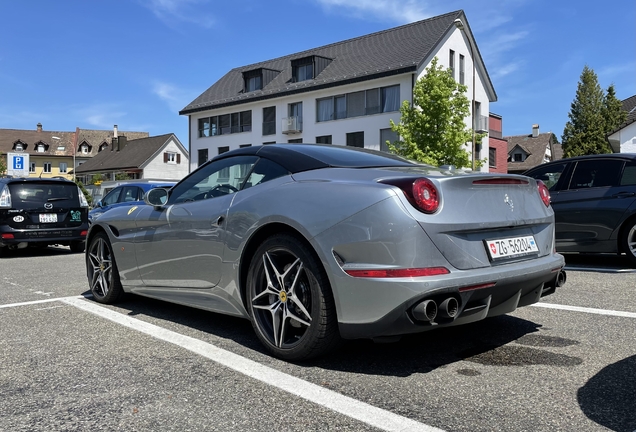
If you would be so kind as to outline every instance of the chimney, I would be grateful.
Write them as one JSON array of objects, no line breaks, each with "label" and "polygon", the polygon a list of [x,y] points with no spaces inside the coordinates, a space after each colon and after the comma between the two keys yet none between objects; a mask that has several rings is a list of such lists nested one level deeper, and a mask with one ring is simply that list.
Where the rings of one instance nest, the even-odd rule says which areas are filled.
[{"label": "chimney", "polygon": [[533,124],[532,127],[532,137],[534,138],[538,137],[539,133],[539,124]]},{"label": "chimney", "polygon": [[37,127],[37,132],[42,132],[42,125],[43,124],[39,123],[35,126]]},{"label": "chimney", "polygon": [[121,150],[125,149],[124,148],[127,144],[127,137],[123,135],[119,137],[118,138],[118,151]]},{"label": "chimney", "polygon": [[118,126],[116,125],[114,125],[113,136],[114,138],[118,138]]},{"label": "chimney", "polygon": [[115,136],[111,138],[111,151],[118,150],[118,137],[115,137]]}]

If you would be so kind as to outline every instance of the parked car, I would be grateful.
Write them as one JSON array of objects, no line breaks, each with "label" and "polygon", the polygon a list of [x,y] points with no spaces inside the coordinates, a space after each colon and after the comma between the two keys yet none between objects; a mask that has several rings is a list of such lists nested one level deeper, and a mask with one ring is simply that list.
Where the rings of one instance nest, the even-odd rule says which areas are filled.
[{"label": "parked car", "polygon": [[89,223],[91,223],[105,212],[111,209],[119,207],[127,207],[144,204],[143,197],[148,190],[157,187],[170,188],[177,182],[165,182],[153,182],[155,183],[145,182],[129,183],[116,187],[106,194],[103,199],[97,201],[95,207],[89,211]]},{"label": "parked car", "polygon": [[0,255],[6,254],[8,250],[24,248],[30,246],[45,247],[51,245],[62,245],[69,246],[72,252],[83,252],[88,228],[88,203],[82,192],[74,182],[61,178],[46,179],[2,177],[0,181]]},{"label": "parked car", "polygon": [[556,222],[556,248],[560,252],[615,253],[625,253],[631,262],[636,266],[636,154],[622,154],[582,156],[560,160],[540,165],[523,174],[543,181],[549,189]]},{"label": "parked car", "polygon": [[457,173],[414,163],[386,153],[335,145],[277,144],[236,149],[213,158],[170,189],[155,188],[146,194],[144,207],[113,209],[95,221],[89,233],[86,257],[88,283],[96,301],[111,304],[127,292],[250,319],[260,341],[274,355],[287,360],[302,360],[326,353],[342,338],[393,339],[401,335],[476,321],[534,303],[565,282],[564,257],[554,252],[554,218],[545,186],[524,175]]}]

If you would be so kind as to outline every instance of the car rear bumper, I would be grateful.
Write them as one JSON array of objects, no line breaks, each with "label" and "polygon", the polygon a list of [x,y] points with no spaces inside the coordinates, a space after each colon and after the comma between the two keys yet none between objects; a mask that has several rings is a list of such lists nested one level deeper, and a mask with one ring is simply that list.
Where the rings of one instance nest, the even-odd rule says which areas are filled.
[{"label": "car rear bumper", "polygon": [[38,230],[13,230],[11,229],[0,232],[0,246],[15,246],[26,243],[26,244],[33,243],[59,244],[66,245],[72,242],[85,240],[88,228],[88,224],[83,224],[79,227],[67,228],[37,229]]}]

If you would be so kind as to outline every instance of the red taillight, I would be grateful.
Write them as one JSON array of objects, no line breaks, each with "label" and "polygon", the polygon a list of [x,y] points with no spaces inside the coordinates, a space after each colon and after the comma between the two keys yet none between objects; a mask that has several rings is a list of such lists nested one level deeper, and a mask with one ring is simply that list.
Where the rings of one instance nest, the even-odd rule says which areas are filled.
[{"label": "red taillight", "polygon": [[0,237],[3,239],[14,239],[14,235],[9,233],[2,233]]},{"label": "red taillight", "polygon": [[416,268],[394,269],[349,269],[344,271],[349,275],[355,277],[378,278],[416,277],[441,275],[450,273],[449,270],[444,267],[432,267],[430,268]]},{"label": "red taillight", "polygon": [[548,207],[550,204],[550,200],[551,200],[549,191],[547,187],[541,180],[537,180],[538,191],[545,206]]},{"label": "red taillight", "polygon": [[433,213],[439,208],[439,195],[436,187],[429,179],[421,178],[414,181],[412,187],[414,200],[419,208],[426,213]]},{"label": "red taillight", "polygon": [[86,230],[82,230],[84,231],[81,231],[80,235],[83,237],[85,237],[86,236],[88,231]]},{"label": "red taillight", "polygon": [[463,292],[481,289],[489,288],[493,287],[497,284],[493,282],[489,283],[487,283],[469,286],[462,287],[458,288],[459,292]]}]

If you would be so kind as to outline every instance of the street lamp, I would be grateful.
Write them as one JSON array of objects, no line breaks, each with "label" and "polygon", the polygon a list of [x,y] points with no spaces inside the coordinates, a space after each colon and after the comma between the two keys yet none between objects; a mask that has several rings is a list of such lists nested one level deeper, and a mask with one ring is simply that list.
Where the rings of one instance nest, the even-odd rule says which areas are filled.
[{"label": "street lamp", "polygon": [[[73,181],[75,181],[75,150],[74,148],[73,155]],[[62,139],[56,136],[52,136],[51,138],[59,141]]]},{"label": "street lamp", "polygon": [[472,170],[475,171],[476,167],[476,142],[475,127],[476,129],[475,120],[475,78],[476,74],[475,63],[472,40],[467,33],[464,25],[461,19],[454,19],[454,23],[457,29],[464,33],[468,42],[470,50],[470,54],[472,65],[472,93],[471,112],[472,134]]}]

